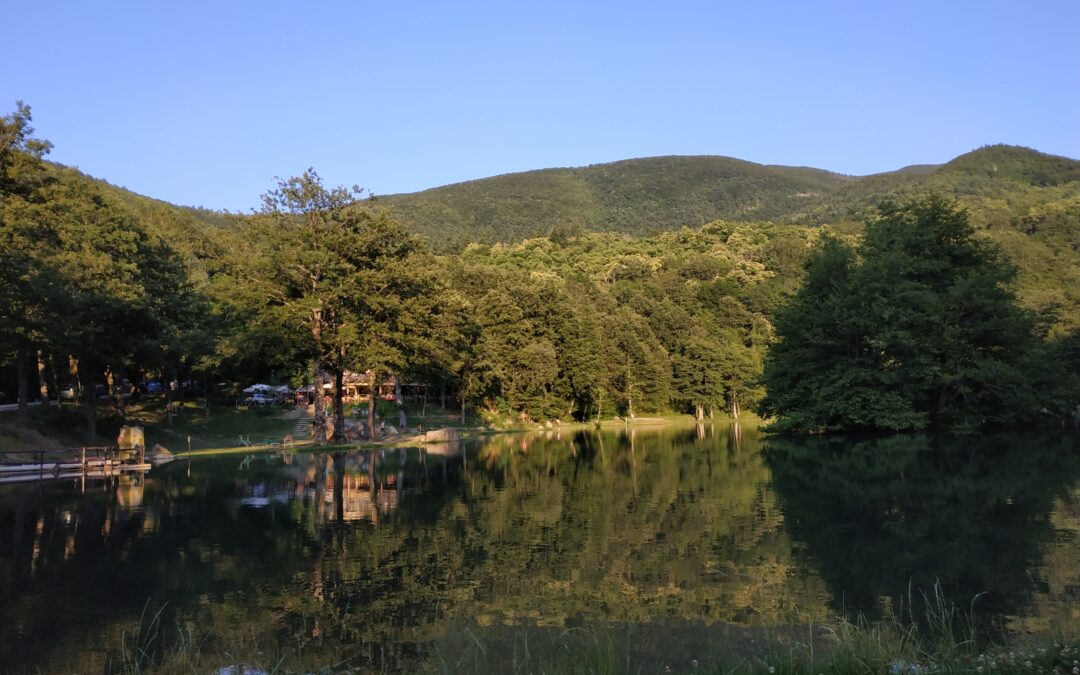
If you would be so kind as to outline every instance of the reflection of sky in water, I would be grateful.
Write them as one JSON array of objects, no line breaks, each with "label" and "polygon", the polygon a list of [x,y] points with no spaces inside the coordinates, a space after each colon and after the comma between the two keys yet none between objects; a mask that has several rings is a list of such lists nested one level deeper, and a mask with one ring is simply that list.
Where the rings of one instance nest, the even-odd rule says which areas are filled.
[{"label": "reflection of sky in water", "polygon": [[[756,431],[717,427],[607,433],[547,432],[489,437],[466,452],[449,445],[430,452],[399,449],[328,455],[293,453],[180,460],[157,468],[145,479],[90,483],[85,493],[67,483],[0,492],[0,623],[0,661],[55,670],[99,670],[147,609],[160,610],[162,626],[191,626],[216,636],[213,645],[257,637],[263,646],[299,640],[308,655],[355,659],[372,667],[399,667],[467,646],[467,629],[510,647],[524,629],[542,640],[573,627],[634,633],[633,648],[648,663],[649,650],[693,649],[728,638],[738,643],[761,627],[822,622],[841,605],[880,615],[899,605],[910,582],[937,581],[962,606],[980,591],[988,622],[1041,631],[1078,619],[1080,503],[1076,439],[987,438],[984,449],[940,447],[926,441],[784,439],[765,450]],[[365,644],[380,644],[380,656],[360,652]]]}]

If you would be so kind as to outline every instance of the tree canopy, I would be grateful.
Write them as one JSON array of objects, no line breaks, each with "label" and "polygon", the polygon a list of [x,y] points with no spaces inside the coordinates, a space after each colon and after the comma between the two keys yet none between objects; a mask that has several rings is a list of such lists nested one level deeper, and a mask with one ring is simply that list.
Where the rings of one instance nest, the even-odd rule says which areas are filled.
[{"label": "tree canopy", "polygon": [[974,428],[985,425],[1029,422],[1038,414],[1040,405],[1032,375],[1037,346],[1033,316],[1019,307],[1010,285],[1016,273],[993,246],[975,237],[964,210],[939,197],[932,196],[902,204],[885,203],[867,227],[863,241],[856,247],[828,238],[807,262],[805,283],[788,305],[776,314],[777,340],[766,359],[763,379],[768,392],[761,409],[777,418],[775,427],[785,430],[921,429],[929,426]]}]

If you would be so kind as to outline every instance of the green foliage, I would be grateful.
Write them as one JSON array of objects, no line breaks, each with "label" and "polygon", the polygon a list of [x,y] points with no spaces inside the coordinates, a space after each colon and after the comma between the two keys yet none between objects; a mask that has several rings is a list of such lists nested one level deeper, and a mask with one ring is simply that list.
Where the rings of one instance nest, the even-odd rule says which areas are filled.
[{"label": "green foliage", "polygon": [[[1035,388],[1048,412],[1061,416],[1080,399],[1080,370],[1070,364],[1052,378],[1038,364],[1067,357],[1080,324],[1080,162],[1005,146],[983,148],[939,167],[923,166],[858,179],[806,168],[763,166],[722,157],[665,157],[511,175],[363,202],[357,189],[325,189],[313,172],[277,183],[258,214],[239,216],[167,205],[41,161],[50,144],[33,138],[28,107],[20,104],[0,127],[3,201],[0,213],[0,309],[20,320],[0,326],[0,363],[26,367],[36,349],[61,366],[74,354],[94,382],[111,373],[237,381],[268,377],[303,381],[315,358],[331,372],[369,369],[429,384],[469,405],[518,420],[724,410],[733,415],[765,396],[759,380],[776,313],[802,285],[807,251],[825,235],[828,258],[812,264],[804,294],[822,307],[780,313],[808,329],[802,342],[790,335],[774,349],[803,357],[778,380],[766,404],[783,406],[794,429],[843,418],[842,426],[899,428],[1019,421],[1030,413]],[[864,220],[889,195],[904,200],[929,191],[952,196],[969,211],[968,246],[927,261],[919,251],[931,243],[880,222],[861,244]],[[1005,284],[1034,316],[1044,347],[1023,346],[1027,319],[1015,313],[1002,325],[993,325],[996,308],[1012,301]],[[872,311],[828,299],[829,285],[847,284]],[[823,381],[816,365],[843,370],[843,363],[858,364],[841,378]],[[921,350],[920,335],[941,333],[941,349]],[[997,358],[1001,350],[1029,354],[1027,365]],[[989,340],[999,342],[967,359],[964,348]],[[944,322],[947,307],[975,318]],[[408,230],[427,235],[437,256]],[[951,274],[953,261],[967,268],[970,273]]]},{"label": "green foliage", "polygon": [[768,393],[761,410],[778,418],[776,427],[783,430],[918,429],[929,425],[974,428],[988,423],[1007,424],[1033,421],[1041,406],[1031,372],[1036,346],[1032,316],[1018,308],[1009,284],[1015,273],[991,245],[975,240],[965,212],[938,197],[931,197],[901,206],[885,203],[878,218],[868,223],[865,238],[856,250],[831,239],[807,262],[807,280],[789,306],[776,315],[777,341],[766,362],[764,380]]},{"label": "green foliage", "polygon": [[641,235],[708,223],[718,219],[767,220],[795,211],[813,197],[831,193],[853,179],[815,169],[759,165],[726,157],[683,157],[673,156],[624,161],[573,169],[550,169],[507,175],[437,188],[414,194],[383,196],[377,200],[393,207],[396,216],[408,226],[442,246],[461,248],[471,242],[507,242],[551,234],[558,240],[575,231],[613,231]]}]

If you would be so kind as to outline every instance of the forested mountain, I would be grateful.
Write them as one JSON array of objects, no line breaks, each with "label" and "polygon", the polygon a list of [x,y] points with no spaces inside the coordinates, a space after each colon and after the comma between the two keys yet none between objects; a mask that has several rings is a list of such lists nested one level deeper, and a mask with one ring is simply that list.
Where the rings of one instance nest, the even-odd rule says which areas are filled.
[{"label": "forested mountain", "polygon": [[747,221],[781,220],[788,214],[801,211],[807,202],[828,195],[856,179],[821,170],[801,167],[767,166],[725,157],[701,156],[668,156],[622,161],[579,168],[549,169],[511,174],[446,186],[412,194],[377,197],[377,201],[392,207],[396,218],[433,241],[461,244],[472,242],[510,242],[546,234],[555,227],[595,231],[612,231],[639,235],[705,224],[720,219]]},{"label": "forested mountain", "polygon": [[[831,237],[854,249],[886,201],[910,205],[932,193],[960,207],[975,239],[987,240],[1018,273],[995,276],[1035,318],[1033,331],[1080,374],[1080,162],[1004,145],[980,149],[938,167],[921,165],[857,179],[815,169],[767,166],[721,157],[665,157],[507,175],[406,195],[362,199],[322,185],[315,171],[279,183],[258,214],[236,215],[178,207],[132,193],[40,159],[47,150],[30,136],[28,107],[3,120],[13,134],[3,157],[3,194],[0,310],[24,320],[0,329],[0,385],[23,392],[45,360],[53,388],[73,378],[63,365],[76,356],[83,385],[130,374],[238,382],[270,375],[303,381],[319,362],[338,384],[345,369],[420,380],[499,421],[580,418],[673,411],[735,413],[762,400],[761,374],[765,356],[775,339],[776,316],[803,284],[805,261]],[[1057,403],[1032,403],[1063,415],[1073,395],[1065,392]],[[91,436],[93,397],[87,399]]]},{"label": "forested mountain", "polygon": [[661,157],[631,160],[571,169],[550,169],[492,177],[409,194],[381,196],[375,200],[392,207],[396,218],[418,233],[440,243],[509,242],[546,234],[554,228],[646,234],[688,226],[693,227],[717,220],[790,222],[811,225],[849,221],[861,222],[883,197],[898,197],[935,191],[956,198],[973,212],[975,226],[1006,221],[1019,209],[1080,195],[1080,161],[1043,154],[1030,149],[1001,145],[984,147],[941,165],[914,165],[892,172],[862,177],[845,176],[816,169],[763,165],[722,157]]},{"label": "forested mountain", "polygon": [[970,210],[975,226],[1004,225],[1019,213],[1037,205],[1080,196],[1080,161],[1046,154],[1017,146],[996,145],[981,148],[936,167],[921,166],[907,167],[895,172],[877,174],[856,179],[830,194],[810,200],[801,208],[785,214],[784,220],[805,224],[835,223],[846,220],[862,222],[883,198],[895,199],[935,192],[955,199]]},{"label": "forested mountain", "polygon": [[993,240],[1019,269],[1018,294],[1023,304],[1037,311],[1069,314],[1068,327],[1080,326],[1080,163],[1079,161],[1015,146],[995,145],[975,150],[942,165],[914,165],[891,172],[854,178],[815,169],[761,165],[722,157],[664,157],[624,161],[573,169],[552,169],[499,176],[410,194],[379,197],[374,201],[390,207],[394,216],[414,231],[427,237],[436,248],[454,249],[471,242],[511,242],[551,234],[556,238],[581,231],[609,231],[640,236],[718,221],[783,223],[798,227],[827,225],[856,236],[883,200],[905,200],[933,193],[951,198],[967,209],[978,234]]}]

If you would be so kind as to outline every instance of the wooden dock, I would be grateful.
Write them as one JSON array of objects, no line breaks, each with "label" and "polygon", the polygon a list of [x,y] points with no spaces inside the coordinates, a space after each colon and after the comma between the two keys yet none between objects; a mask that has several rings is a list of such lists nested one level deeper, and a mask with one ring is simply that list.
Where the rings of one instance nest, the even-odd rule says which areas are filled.
[{"label": "wooden dock", "polygon": [[10,455],[33,455],[36,461],[17,464],[0,464],[0,484],[73,478],[89,478],[94,479],[111,477],[133,472],[144,473],[150,469],[152,465],[144,461],[141,456],[129,461],[122,461],[117,448],[87,447],[72,452],[73,457],[62,459],[52,457],[46,458],[46,451],[14,452],[0,453]]}]

